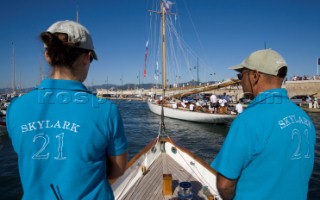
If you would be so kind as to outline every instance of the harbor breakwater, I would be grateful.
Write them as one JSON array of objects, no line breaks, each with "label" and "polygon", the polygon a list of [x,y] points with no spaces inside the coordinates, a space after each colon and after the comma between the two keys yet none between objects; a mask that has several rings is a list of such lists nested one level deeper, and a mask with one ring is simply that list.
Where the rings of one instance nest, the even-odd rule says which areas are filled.
[{"label": "harbor breakwater", "polygon": [[304,80],[302,81],[288,81],[285,83],[285,87],[288,91],[289,98],[290,97],[297,95],[313,95],[318,98],[320,98],[320,80]]}]

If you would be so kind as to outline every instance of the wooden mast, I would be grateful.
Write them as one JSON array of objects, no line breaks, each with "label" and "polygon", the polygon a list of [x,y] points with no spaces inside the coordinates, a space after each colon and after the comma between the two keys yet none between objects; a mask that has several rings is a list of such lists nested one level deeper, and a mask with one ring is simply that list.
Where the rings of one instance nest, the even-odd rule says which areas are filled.
[{"label": "wooden mast", "polygon": [[166,75],[166,34],[165,36],[166,31],[165,26],[166,12],[164,4],[164,2],[161,2],[161,24],[162,30],[161,28],[162,44],[162,88],[162,92],[161,111],[161,127],[160,131],[161,135],[165,135],[165,131],[164,116],[164,104],[166,85],[167,80]]},{"label": "wooden mast", "polygon": [[13,90],[13,94],[16,94],[16,69],[15,65],[14,50],[14,44],[12,41],[12,58],[13,72],[13,84],[12,82]]},{"label": "wooden mast", "polygon": [[162,1],[161,18],[161,23],[162,31],[161,29],[162,37],[162,76],[163,90],[167,89],[166,88],[166,30],[165,26],[166,20],[165,22],[166,17],[166,13],[165,8]]},{"label": "wooden mast", "polygon": [[79,15],[78,8],[78,4],[77,2],[76,11],[76,22],[79,23]]},{"label": "wooden mast", "polygon": [[[166,5],[164,5],[165,2],[160,0],[160,11],[155,11],[149,10],[149,12],[153,12],[161,15],[161,34],[162,54],[162,92],[161,111],[161,121],[160,134],[161,136],[165,136],[166,135],[165,132],[164,115],[164,111],[163,107],[164,107],[165,96],[165,92],[167,87],[166,68],[166,17],[167,13],[166,9]],[[172,14],[174,13],[169,13]]]}]

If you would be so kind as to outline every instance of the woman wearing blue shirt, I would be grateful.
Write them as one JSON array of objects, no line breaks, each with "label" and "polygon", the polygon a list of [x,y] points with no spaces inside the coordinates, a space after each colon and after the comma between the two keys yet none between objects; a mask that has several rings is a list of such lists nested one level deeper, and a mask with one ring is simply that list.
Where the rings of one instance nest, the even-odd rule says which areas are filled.
[{"label": "woman wearing blue shirt", "polygon": [[7,118],[7,127],[14,149],[18,156],[19,170],[24,194],[22,199],[114,199],[113,193],[108,180],[119,177],[124,173],[127,162],[127,143],[121,116],[115,104],[104,99],[98,99],[81,83],[86,79],[90,65],[93,59],[97,60],[91,36],[86,28],[80,24],[72,21],[59,21],[50,26],[47,31],[41,33],[40,37],[45,46],[45,58],[52,67],[51,79],[43,80],[41,84],[32,91],[14,100],[8,109]]}]

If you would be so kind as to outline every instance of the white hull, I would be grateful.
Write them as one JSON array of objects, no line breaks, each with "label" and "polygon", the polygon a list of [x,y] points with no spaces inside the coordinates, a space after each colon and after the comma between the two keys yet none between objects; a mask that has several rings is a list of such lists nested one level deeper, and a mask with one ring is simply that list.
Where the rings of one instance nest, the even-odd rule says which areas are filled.
[{"label": "white hull", "polygon": [[[160,141],[156,140],[152,142],[147,146],[129,162],[128,167],[124,175],[111,184],[115,197],[115,199],[119,200],[124,199],[129,199],[126,195],[131,189],[136,187],[137,184],[141,184],[141,182],[144,178],[143,171],[144,166],[147,171],[151,170],[144,176],[152,176],[152,170],[156,170],[155,168],[165,169],[167,167],[161,166],[154,166],[150,167],[156,159],[163,159],[162,163],[166,165],[164,160],[167,160],[160,156],[168,156],[178,163],[179,163],[179,170],[184,171],[192,175],[195,179],[201,183],[201,185],[207,187],[212,195],[217,199],[221,199],[217,191],[216,184],[216,172],[206,163],[188,151],[175,145],[169,137],[165,139]],[[155,187],[162,187],[162,180],[161,182]],[[155,191],[152,190],[150,191],[146,191],[151,193]],[[185,180],[176,180],[180,182]],[[173,196],[175,196],[177,192],[174,193]],[[173,171],[168,173],[174,173]],[[206,197],[202,199],[207,199]],[[176,151],[171,150],[175,149]]]},{"label": "white hull", "polygon": [[[184,110],[180,109],[176,109],[165,107],[164,108],[164,116],[167,117],[182,120],[195,122],[204,123],[227,123],[227,124],[231,123],[236,116],[237,115],[225,114],[215,114],[200,112]],[[148,100],[148,104],[150,111],[156,114],[161,115],[161,105],[156,104],[149,101]]]}]

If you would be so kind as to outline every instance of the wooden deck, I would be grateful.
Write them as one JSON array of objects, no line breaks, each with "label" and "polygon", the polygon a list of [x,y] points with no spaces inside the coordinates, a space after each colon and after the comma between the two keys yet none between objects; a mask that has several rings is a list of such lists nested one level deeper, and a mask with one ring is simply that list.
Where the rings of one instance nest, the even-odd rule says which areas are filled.
[{"label": "wooden deck", "polygon": [[[178,200],[179,182],[187,181],[192,184],[193,200],[205,200],[209,199],[203,194],[203,185],[194,178],[191,174],[187,172],[174,160],[169,156],[164,153],[158,157],[150,167],[148,171],[131,189],[126,195],[120,198],[130,200],[134,199],[141,200],[150,200],[148,199],[156,200],[160,199],[169,200]],[[174,192],[172,196],[163,196],[162,192],[163,178],[163,174],[168,173],[172,174],[172,187]]]}]

